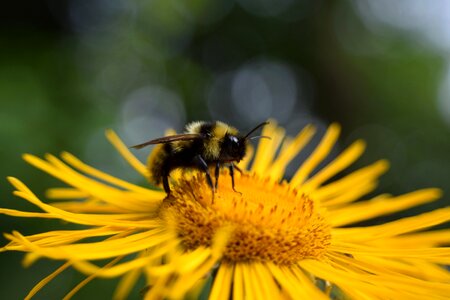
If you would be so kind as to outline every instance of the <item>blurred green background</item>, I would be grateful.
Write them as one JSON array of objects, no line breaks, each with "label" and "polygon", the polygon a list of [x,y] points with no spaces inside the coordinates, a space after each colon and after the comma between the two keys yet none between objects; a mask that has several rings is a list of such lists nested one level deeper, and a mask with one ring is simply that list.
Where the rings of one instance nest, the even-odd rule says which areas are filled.
[{"label": "blurred green background", "polygon": [[[336,121],[343,125],[342,139],[334,154],[357,138],[368,141],[368,151],[353,168],[387,157],[391,162],[391,171],[383,177],[379,192],[398,194],[424,187],[435,186],[444,189],[444,199],[401,215],[409,215],[449,204],[450,176],[450,3],[446,1],[403,1],[223,0],[197,0],[187,1],[163,0],[21,1],[6,1],[0,13],[0,135],[1,178],[12,175],[20,178],[41,196],[47,187],[63,185],[27,165],[21,159],[22,152],[42,155],[47,152],[58,154],[65,149],[97,167],[125,179],[146,184],[143,180],[127,166],[105,140],[104,129],[113,128],[130,145],[160,136],[168,126],[180,130],[187,121],[218,119],[245,130],[270,117],[276,118],[293,135],[307,123],[314,123],[323,131],[329,123]],[[22,299],[37,282],[55,269],[59,263],[42,261],[25,270],[20,265],[22,253],[1,253],[0,258],[0,299]],[[13,218],[0,216],[1,232],[16,230],[28,234],[63,226],[60,222]],[[66,271],[38,294],[35,299],[60,299],[84,277],[73,271]],[[91,282],[74,299],[110,299],[114,288],[114,279]],[[30,210],[34,209],[11,194],[12,189],[5,179],[1,179],[0,190],[1,206]],[[306,155],[302,154],[288,172],[293,171]],[[140,283],[133,293],[133,298],[139,298]],[[145,160],[145,150],[136,154]]]}]

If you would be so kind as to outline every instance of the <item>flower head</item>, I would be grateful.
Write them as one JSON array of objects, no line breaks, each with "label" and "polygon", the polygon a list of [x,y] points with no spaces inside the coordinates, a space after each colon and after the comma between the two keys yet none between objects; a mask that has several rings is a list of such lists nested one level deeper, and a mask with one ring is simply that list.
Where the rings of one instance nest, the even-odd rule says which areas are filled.
[{"label": "flower head", "polygon": [[[95,277],[122,277],[115,293],[116,300],[125,298],[141,275],[146,279],[145,297],[149,299],[178,298],[201,291],[208,281],[212,282],[209,292],[209,299],[263,299],[267,298],[324,299],[341,296],[358,299],[394,299],[403,298],[444,299],[450,295],[450,273],[442,266],[450,264],[450,248],[441,246],[449,242],[450,230],[423,231],[450,220],[450,208],[445,208],[379,225],[355,227],[351,224],[400,211],[436,200],[442,193],[437,189],[425,189],[398,196],[385,194],[369,199],[359,200],[376,188],[378,177],[387,170],[388,163],[382,160],[333,181],[334,176],[348,167],[363,153],[366,144],[357,140],[326,166],[312,176],[316,168],[331,151],[339,135],[339,126],[332,124],[318,146],[297,170],[290,181],[282,180],[286,167],[310,140],[316,130],[308,125],[294,138],[285,137],[283,130],[273,122],[262,132],[272,140],[261,140],[255,154],[249,154],[239,165],[245,172],[236,174],[236,193],[223,175],[214,199],[202,173],[172,173],[172,192],[168,198],[163,192],[136,185],[114,177],[85,164],[70,154],[64,152],[59,159],[48,154],[45,160],[29,155],[23,156],[27,162],[66,183],[68,187],[50,189],[47,195],[51,204],[44,203],[18,179],[8,178],[16,189],[14,194],[36,205],[43,212],[27,212],[0,208],[1,213],[18,217],[54,218],[81,225],[84,229],[58,230],[27,236],[16,232],[4,235],[11,241],[1,251],[26,251],[25,265],[30,265],[40,257],[63,261],[63,265],[36,285],[27,297],[31,297],[63,270],[73,267],[88,277],[67,294],[66,300]],[[147,167],[135,158],[112,131],[107,131],[107,137],[133,168],[147,178]],[[110,259],[106,265],[98,265],[97,260]]]}]

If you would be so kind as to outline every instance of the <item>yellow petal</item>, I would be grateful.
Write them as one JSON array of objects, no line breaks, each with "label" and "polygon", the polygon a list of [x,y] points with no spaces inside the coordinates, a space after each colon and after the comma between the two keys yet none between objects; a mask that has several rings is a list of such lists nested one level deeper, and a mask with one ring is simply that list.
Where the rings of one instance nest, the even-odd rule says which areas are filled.
[{"label": "yellow petal", "polygon": [[235,263],[233,282],[233,299],[238,300],[242,300],[247,298],[246,291],[245,293],[244,287],[243,276],[241,263],[237,263],[236,265]]},{"label": "yellow petal", "polygon": [[[322,201],[326,204],[326,201],[333,201],[333,199],[341,195],[352,191],[355,186],[362,186],[373,183],[376,179],[388,169],[389,163],[385,160],[380,160],[371,165],[360,169],[340,179],[319,188],[312,194],[317,201]],[[341,203],[332,203],[335,204],[343,204]]]},{"label": "yellow petal", "polygon": [[71,154],[67,152],[62,152],[61,156],[65,161],[73,166],[79,170],[87,174],[109,183],[125,189],[147,195],[150,197],[154,197],[160,199],[162,192],[152,190],[135,185],[123,180],[117,178],[85,164],[80,160]]},{"label": "yellow petal", "polygon": [[330,298],[316,286],[314,284],[304,273],[302,269],[297,267],[298,266],[292,266],[291,269],[292,271],[295,276],[296,280],[298,280],[300,284],[305,290],[305,291],[308,295],[309,300],[310,299],[318,299],[327,300]]},{"label": "yellow petal", "polygon": [[407,209],[415,206],[434,201],[440,197],[442,193],[439,189],[423,189],[396,197],[370,200],[356,203],[339,209],[332,210],[330,217],[330,221],[333,226],[342,226],[361,221]]},{"label": "yellow petal", "polygon": [[[125,274],[121,279],[114,293],[113,298],[115,300],[117,300],[126,299],[137,281],[142,273],[142,268],[137,268]],[[137,257],[137,258],[141,258],[147,256],[146,252],[141,252]]]},{"label": "yellow petal", "polygon": [[336,142],[340,132],[340,126],[337,124],[333,124],[329,126],[329,127],[325,135],[322,139],[319,145],[313,152],[309,157],[301,166],[294,175],[290,183],[292,186],[296,187],[300,185],[305,182],[307,178],[314,169],[331,151],[333,147]]},{"label": "yellow petal", "polygon": [[272,139],[260,139],[257,150],[251,170],[257,174],[261,175],[265,175],[268,167],[269,167],[284,136],[285,131],[281,128],[279,128],[274,120],[270,120],[270,123],[263,128],[262,135],[270,137]]},{"label": "yellow petal", "polygon": [[57,276],[66,269],[71,266],[71,262],[66,262],[60,267],[49,275],[43,279],[37,284],[33,287],[31,291],[26,295],[25,300],[29,300],[30,299],[46,285]]},{"label": "yellow petal", "polygon": [[161,232],[161,230],[151,230],[140,233],[137,233],[112,240],[106,240],[99,242],[73,244],[67,245],[63,245],[56,247],[46,247],[38,246],[37,243],[33,243],[17,232],[13,232],[13,236],[7,234],[6,236],[17,243],[23,245],[22,251],[32,251],[43,256],[58,260],[63,259],[72,260],[101,259],[134,253],[156,245],[164,243],[166,241],[173,239],[173,236]]},{"label": "yellow petal", "polygon": [[245,170],[248,169],[248,165],[249,165],[253,157],[254,151],[255,151],[253,146],[252,145],[248,145],[246,150],[246,154],[245,156],[237,165],[241,170]]},{"label": "yellow petal", "polygon": [[170,293],[168,293],[169,297],[177,299],[181,299],[185,294],[195,286],[199,281],[210,273],[213,268],[218,262],[218,258],[211,257],[204,262],[204,263],[191,273],[180,276],[178,280],[174,281],[173,287],[171,289]]},{"label": "yellow petal", "polygon": [[360,157],[364,151],[366,146],[365,141],[359,140],[355,142],[340,154],[331,162],[325,167],[321,170],[315,175],[304,183],[301,187],[302,191],[308,192],[315,189],[333,176],[347,167]]},{"label": "yellow petal", "polygon": [[[78,291],[98,276],[97,275],[96,273],[90,275],[82,281],[76,286],[67,294],[64,296],[63,300],[68,300],[72,298]],[[107,268],[115,264],[123,258],[123,256],[121,256],[115,258],[104,266],[103,268]]]},{"label": "yellow petal", "polygon": [[113,130],[107,130],[105,133],[106,136],[111,143],[117,150],[121,155],[135,170],[141,174],[146,178],[148,178],[148,171],[145,165],[136,158],[123,143],[117,135]]},{"label": "yellow petal", "polygon": [[443,208],[411,217],[404,218],[394,221],[379,225],[363,227],[343,228],[336,228],[332,229],[332,235],[334,240],[345,241],[368,241],[391,237],[403,234],[421,230],[449,221],[450,221],[450,208]]},{"label": "yellow petal", "polygon": [[20,211],[12,209],[8,209],[0,208],[0,213],[3,214],[16,217],[27,217],[46,218],[58,218],[58,216],[53,214],[45,213],[28,212]]},{"label": "yellow petal", "polygon": [[80,199],[89,197],[89,193],[84,192],[74,188],[52,188],[47,190],[46,196],[50,199]]},{"label": "yellow petal", "polygon": [[273,163],[267,173],[271,178],[275,180],[279,180],[283,176],[285,169],[289,163],[304,147],[310,140],[314,134],[316,130],[313,126],[306,126],[285,149],[282,149],[279,156],[277,158]]},{"label": "yellow petal", "polygon": [[377,285],[372,283],[378,277],[367,274],[356,273],[346,269],[344,270],[332,267],[325,263],[313,260],[304,260],[299,262],[299,266],[314,275],[322,279],[327,280],[335,284],[345,291],[350,291],[354,295],[359,295],[358,299],[398,299],[400,295],[405,294],[405,290],[400,289],[398,290],[392,290],[391,288],[384,285]]},{"label": "yellow petal", "polygon": [[331,264],[338,269],[351,267],[354,272],[361,274],[363,279],[365,275],[370,274],[368,277],[372,277],[372,282],[377,282],[379,285],[389,287],[401,289],[403,291],[426,295],[432,290],[436,296],[440,294],[442,296],[450,294],[450,284],[446,283],[435,282],[415,278],[391,271],[390,269],[384,269],[377,265],[372,264],[342,255],[331,255],[332,257]]},{"label": "yellow petal", "polygon": [[[101,228],[96,228],[80,230],[69,230],[51,231],[28,236],[25,236],[26,239],[40,246],[45,246],[45,247],[62,245],[72,243],[80,240],[94,237],[98,237],[116,235],[125,231],[121,229],[114,229],[107,227],[99,227]],[[6,246],[11,250],[15,249],[11,246],[18,245],[11,243]]]},{"label": "yellow petal", "polygon": [[120,214],[110,215],[78,214],[67,212],[50,205],[46,204],[41,201],[21,182],[17,179],[12,177],[7,177],[11,184],[15,186],[18,190],[14,192],[14,194],[30,202],[51,215],[55,215],[64,220],[75,223],[87,225],[98,225],[102,226],[104,225],[132,227],[151,228],[157,226],[157,222],[151,220],[147,221],[123,221],[120,219],[126,219],[131,217],[133,219],[145,216],[141,214]]},{"label": "yellow petal", "polygon": [[337,243],[330,246],[330,251],[334,251],[342,253],[348,253],[354,255],[371,255],[381,257],[393,257],[400,258],[417,259],[443,264],[450,264],[450,248],[439,247],[429,248],[412,248],[408,249],[404,248],[385,248],[379,247],[375,248],[361,245],[362,244],[341,243]]},{"label": "yellow petal", "polygon": [[443,229],[445,230],[440,230],[423,232],[403,235],[393,238],[383,239],[383,244],[390,245],[401,248],[403,247],[410,248],[420,245],[423,247],[429,247],[449,244],[450,236],[450,229]]},{"label": "yellow petal", "polygon": [[259,262],[255,262],[250,265],[250,267],[253,273],[251,280],[257,281],[260,285],[260,289],[263,291],[263,295],[266,295],[266,298],[271,299],[276,299],[281,297],[279,288],[275,280],[265,264]]},{"label": "yellow petal", "polygon": [[218,271],[214,279],[214,280],[209,297],[210,300],[227,300],[230,298],[230,294],[233,270],[233,265],[229,265],[225,263],[221,263],[219,267]]},{"label": "yellow petal", "polygon": [[252,280],[250,272],[250,264],[239,264],[239,265],[235,267],[241,269],[239,270],[242,275],[242,279],[245,293],[245,297],[249,299],[261,299],[263,298],[262,291],[256,285],[256,284],[255,280]]},{"label": "yellow petal", "polygon": [[402,274],[415,278],[425,280],[441,282],[450,282],[450,272],[439,266],[433,263],[428,262],[424,261],[413,260],[409,260],[387,257],[379,257],[371,255],[356,255],[357,259],[368,264],[374,265],[385,270]]},{"label": "yellow petal", "polygon": [[172,242],[160,247],[156,250],[151,252],[147,256],[139,258],[134,258],[133,260],[119,264],[115,266],[103,269],[93,264],[86,261],[73,261],[74,267],[81,272],[87,274],[97,274],[98,277],[109,278],[120,276],[131,271],[143,268],[147,266],[153,262],[155,258],[159,258],[165,254],[169,249],[175,247],[177,243]]},{"label": "yellow petal", "polygon": [[[26,154],[23,157],[26,161],[37,168],[42,170],[64,182],[80,190],[88,193],[94,197],[121,208],[136,211],[140,211],[144,208],[153,209],[158,200],[136,193],[122,191],[102,183],[93,180],[76,172],[69,168],[56,158],[50,155],[45,156],[51,161],[51,164],[34,156]],[[127,197],[127,201],[123,201],[125,194]]]},{"label": "yellow petal", "polygon": [[[92,199],[94,200],[78,201],[67,201],[52,203],[52,207],[53,206],[62,210],[74,213],[91,213],[112,214],[118,214],[123,213],[123,209],[103,203],[103,201],[99,201]],[[139,215],[134,215],[137,216]]]},{"label": "yellow petal", "polygon": [[[92,180],[92,178],[83,175],[77,172],[71,168],[59,159],[52,155],[48,154],[44,156],[56,169],[57,173],[66,176],[61,176],[71,180],[75,183],[83,182],[85,187],[91,187],[91,191],[95,191],[94,187],[100,188],[104,192],[108,192],[114,195],[108,195],[111,197],[118,196],[125,193],[128,198],[127,202],[134,203],[141,206],[141,208],[146,208],[150,203],[154,202],[158,202],[163,198],[164,194],[160,192],[148,190],[149,191],[147,194],[143,194],[141,191],[137,192],[127,190],[125,191],[114,187],[110,185],[104,184],[98,181]],[[91,193],[94,197],[96,194],[96,198],[102,199],[101,194],[97,193]],[[80,186],[78,183],[78,188],[82,189],[84,185]],[[115,205],[119,205],[116,202]]]},{"label": "yellow petal", "polygon": [[283,290],[287,292],[292,299],[307,299],[308,297],[307,293],[305,292],[303,288],[299,283],[299,282],[293,279],[292,275],[287,272],[286,268],[281,266],[277,266],[271,263],[266,264],[272,275],[276,280]]}]

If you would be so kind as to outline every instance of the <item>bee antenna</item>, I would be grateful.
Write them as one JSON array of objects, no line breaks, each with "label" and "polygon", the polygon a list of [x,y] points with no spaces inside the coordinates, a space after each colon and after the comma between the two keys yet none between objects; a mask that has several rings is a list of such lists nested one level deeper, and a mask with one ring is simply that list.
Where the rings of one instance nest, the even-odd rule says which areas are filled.
[{"label": "bee antenna", "polygon": [[252,140],[258,138],[263,138],[270,139],[272,138],[268,136],[264,136],[260,135],[261,136],[253,136],[247,139]]},{"label": "bee antenna", "polygon": [[264,122],[258,125],[245,135],[244,138],[247,139],[253,132],[266,125],[270,123],[267,121]]}]

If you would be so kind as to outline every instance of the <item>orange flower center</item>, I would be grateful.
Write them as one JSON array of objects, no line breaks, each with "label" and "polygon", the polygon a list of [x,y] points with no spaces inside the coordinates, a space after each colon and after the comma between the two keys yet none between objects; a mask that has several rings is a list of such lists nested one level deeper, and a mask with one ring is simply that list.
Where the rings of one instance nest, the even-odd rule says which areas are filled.
[{"label": "orange flower center", "polygon": [[308,196],[300,194],[286,183],[278,183],[258,178],[254,175],[244,174],[237,174],[235,188],[239,193],[232,190],[228,172],[222,171],[218,189],[213,198],[211,188],[207,185],[203,175],[196,175],[189,179],[183,178],[178,181],[169,198],[164,200],[160,214],[162,218],[174,225],[179,237],[187,250],[192,250],[200,246],[210,246],[213,237],[218,228],[225,226],[233,226],[234,230],[225,250],[223,259],[234,262],[249,261],[273,262],[279,265],[288,265],[307,258],[321,259],[331,241],[330,226],[324,218],[324,211]]}]

